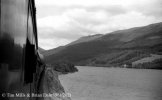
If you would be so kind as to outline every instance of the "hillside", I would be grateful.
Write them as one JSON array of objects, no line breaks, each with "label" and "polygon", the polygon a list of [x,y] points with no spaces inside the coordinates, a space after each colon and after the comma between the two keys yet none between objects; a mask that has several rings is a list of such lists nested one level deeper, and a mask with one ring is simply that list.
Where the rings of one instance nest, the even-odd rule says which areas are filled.
[{"label": "hillside", "polygon": [[49,56],[57,53],[63,50],[67,47],[71,45],[76,45],[74,44],[82,43],[86,42],[91,41],[102,36],[102,34],[97,34],[95,35],[91,35],[82,37],[77,40],[74,41],[64,46],[60,46],[56,48],[48,50],[47,50],[44,52],[43,53],[44,56]]},{"label": "hillside", "polygon": [[43,53],[44,56],[49,56],[59,52],[65,48],[65,46],[60,46],[60,47],[48,50],[47,50],[44,52]]},{"label": "hillside", "polygon": [[[86,39],[88,40],[83,42],[79,40],[78,41],[80,42],[72,42],[72,44],[67,45],[61,50],[57,52],[55,50],[50,50],[57,53],[52,53],[48,56],[46,56],[46,62],[52,64],[58,61],[62,61],[62,60],[71,62],[77,65],[82,65],[103,66],[120,66],[124,64],[130,64],[135,61],[139,60],[143,58],[148,57],[152,54],[162,54],[162,42],[161,44],[162,38],[162,23],[157,23],[146,26],[140,27],[139,27],[123,30],[121,30],[105,34],[106,35],[100,35],[96,37],[91,39]],[[85,38],[84,36],[84,40],[86,40]]]},{"label": "hillside", "polygon": [[102,34],[97,34],[95,35],[91,35],[82,37],[75,41],[74,41],[67,45],[67,46],[74,45],[80,43],[88,42],[96,39],[103,36]]},{"label": "hillside", "polygon": [[39,51],[42,55],[45,51],[43,48],[39,47],[38,48]]}]

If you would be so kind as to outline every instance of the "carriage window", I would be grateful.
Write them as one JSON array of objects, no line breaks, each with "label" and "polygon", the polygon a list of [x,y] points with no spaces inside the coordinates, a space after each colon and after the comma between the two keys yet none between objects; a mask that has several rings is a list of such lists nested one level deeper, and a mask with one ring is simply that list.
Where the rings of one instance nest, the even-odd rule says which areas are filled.
[{"label": "carriage window", "polygon": [[2,48],[0,51],[0,63],[5,63],[9,64],[9,70],[15,70],[20,69],[22,65],[23,53],[24,49],[23,49],[25,44],[26,44],[27,23],[27,0],[1,0],[1,10],[0,8],[1,15],[0,22],[1,20],[0,31],[0,47]]}]

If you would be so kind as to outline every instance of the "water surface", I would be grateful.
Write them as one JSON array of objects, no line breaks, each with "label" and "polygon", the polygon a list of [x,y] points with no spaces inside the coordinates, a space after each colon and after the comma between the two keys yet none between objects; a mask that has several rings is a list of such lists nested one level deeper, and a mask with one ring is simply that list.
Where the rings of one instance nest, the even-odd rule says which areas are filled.
[{"label": "water surface", "polygon": [[111,68],[97,67],[77,66],[79,70],[79,72],[74,73],[65,75],[61,75],[59,76],[60,80],[66,91],[66,92],[71,93],[72,97],[71,96],[72,100],[162,100],[162,70],[139,69],[135,69],[117,68]]}]

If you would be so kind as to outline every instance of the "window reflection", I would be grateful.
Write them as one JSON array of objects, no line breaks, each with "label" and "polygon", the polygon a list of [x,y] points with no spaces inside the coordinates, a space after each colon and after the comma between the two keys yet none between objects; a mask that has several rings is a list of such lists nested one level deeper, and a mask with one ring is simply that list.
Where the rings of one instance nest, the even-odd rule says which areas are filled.
[{"label": "window reflection", "polygon": [[24,49],[23,48],[26,43],[27,27],[27,16],[28,4],[27,6],[28,1],[26,0],[1,0],[1,28],[0,43],[0,47],[2,47],[1,53],[1,63],[5,63],[9,64],[9,69],[12,70],[16,69],[20,69],[22,65],[23,53]]}]

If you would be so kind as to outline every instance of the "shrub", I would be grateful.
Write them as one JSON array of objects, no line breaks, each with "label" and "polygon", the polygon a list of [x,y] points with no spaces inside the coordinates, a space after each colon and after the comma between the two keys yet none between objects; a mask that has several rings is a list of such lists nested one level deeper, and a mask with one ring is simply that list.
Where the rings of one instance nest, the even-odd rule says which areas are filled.
[{"label": "shrub", "polygon": [[64,74],[68,73],[77,72],[78,70],[75,66],[75,65],[69,62],[64,61],[60,61],[53,64],[53,69]]},{"label": "shrub", "polygon": [[151,62],[140,63],[133,66],[133,68],[137,68],[150,69],[162,69],[162,57],[161,59],[157,59]]}]

